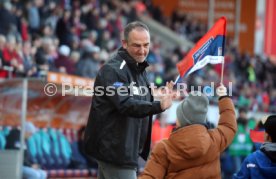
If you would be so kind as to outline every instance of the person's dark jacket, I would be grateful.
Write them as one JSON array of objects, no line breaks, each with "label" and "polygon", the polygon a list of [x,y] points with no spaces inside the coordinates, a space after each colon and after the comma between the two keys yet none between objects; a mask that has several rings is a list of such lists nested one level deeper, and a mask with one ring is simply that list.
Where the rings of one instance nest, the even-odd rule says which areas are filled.
[{"label": "person's dark jacket", "polygon": [[8,35],[9,32],[12,26],[16,26],[16,17],[15,15],[11,13],[12,12],[3,7],[3,4],[2,6],[0,2],[0,23],[1,21],[0,30],[0,34],[7,35]]},{"label": "person's dark jacket", "polygon": [[71,47],[71,46],[73,35],[71,32],[72,23],[71,25],[70,21],[67,21],[62,18],[60,18],[57,23],[56,28],[56,35],[58,38],[60,42],[60,45],[66,45],[70,47]]},{"label": "person's dark jacket", "polygon": [[240,171],[235,174],[234,173],[233,179],[247,179],[251,178],[254,179],[261,179],[276,178],[276,143],[264,143],[261,147],[261,149],[256,151],[253,153],[247,156],[247,157],[243,162]]},{"label": "person's dark jacket", "polygon": [[19,149],[20,147],[20,130],[16,128],[13,128],[9,133],[6,138],[7,143],[6,144],[5,148],[8,149]]},{"label": "person's dark jacket", "polygon": [[[102,67],[96,78],[94,86],[94,94],[88,122],[85,132],[85,145],[86,153],[98,160],[122,167],[133,168],[137,167],[137,163],[139,155],[145,159],[148,157],[150,146],[152,119],[152,115],[162,112],[162,110],[159,102],[154,101],[149,89],[149,84],[146,77],[146,73],[145,68],[149,65],[146,61],[138,65],[132,57],[122,48],[120,48],[115,56]],[[126,87],[128,88],[133,95],[117,95],[116,89]],[[149,92],[145,95],[137,95],[137,88],[142,86],[147,87]],[[110,90],[116,92],[113,96],[107,88],[108,87],[116,90]],[[105,88],[104,94],[100,95],[101,91],[96,88]],[[131,87],[131,82],[135,82],[134,87]]]}]

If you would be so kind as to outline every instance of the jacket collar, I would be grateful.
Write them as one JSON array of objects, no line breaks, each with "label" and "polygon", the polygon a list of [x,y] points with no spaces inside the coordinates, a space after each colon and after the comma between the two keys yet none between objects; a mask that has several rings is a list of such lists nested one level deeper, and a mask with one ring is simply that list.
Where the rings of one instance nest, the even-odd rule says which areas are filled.
[{"label": "jacket collar", "polygon": [[[195,124],[190,124],[192,125],[196,124],[205,126],[207,130],[213,128],[209,125],[211,124],[205,123],[193,123]],[[185,126],[177,127],[173,128],[172,132],[174,132],[188,126],[189,126],[191,125],[187,125]]]},{"label": "jacket collar", "polygon": [[137,72],[143,72],[149,65],[147,61],[145,61],[142,63],[137,63],[129,54],[123,47],[122,47],[118,49],[118,55],[125,60],[127,64],[129,67]]}]

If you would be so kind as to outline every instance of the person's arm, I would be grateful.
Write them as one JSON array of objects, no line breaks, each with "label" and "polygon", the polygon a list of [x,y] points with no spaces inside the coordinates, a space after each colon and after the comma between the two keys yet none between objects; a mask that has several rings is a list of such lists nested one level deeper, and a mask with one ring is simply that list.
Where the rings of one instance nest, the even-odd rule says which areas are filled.
[{"label": "person's arm", "polygon": [[[162,96],[161,101],[157,101],[149,102],[151,101],[140,100],[134,99],[135,91],[133,88],[137,88],[137,84],[133,84],[131,87],[131,82],[127,78],[127,77],[122,74],[120,74],[113,68],[106,66],[101,72],[98,77],[100,80],[100,84],[102,84],[105,89],[105,95],[120,113],[123,115],[135,117],[144,117],[162,112],[167,109],[170,105],[171,99],[172,101],[170,94]],[[94,95],[99,95],[100,93],[97,94],[98,89],[95,89]],[[119,87],[123,92],[119,95]],[[131,94],[131,90],[133,90]]]},{"label": "person's arm", "polygon": [[[237,125],[235,111],[233,103],[230,97],[228,97],[226,92],[222,92],[224,93],[217,93],[220,97],[218,105],[219,107],[219,112],[220,116],[218,125],[217,129],[213,130],[214,131],[210,133],[218,146],[221,152],[229,145],[230,145],[234,137],[237,130]],[[223,88],[223,90],[227,90],[224,86],[220,86],[219,88]]]},{"label": "person's arm", "polygon": [[250,172],[248,168],[247,169],[248,162],[249,164],[248,160],[248,156],[243,162],[241,167],[239,171],[233,175],[233,179],[249,179],[250,177]]},{"label": "person's arm", "polygon": [[166,143],[165,145],[164,141],[161,141],[155,146],[148,161],[147,162],[143,172],[139,177],[139,179],[163,179],[167,172],[168,164],[169,166],[169,161],[167,158],[167,153],[165,147]]}]

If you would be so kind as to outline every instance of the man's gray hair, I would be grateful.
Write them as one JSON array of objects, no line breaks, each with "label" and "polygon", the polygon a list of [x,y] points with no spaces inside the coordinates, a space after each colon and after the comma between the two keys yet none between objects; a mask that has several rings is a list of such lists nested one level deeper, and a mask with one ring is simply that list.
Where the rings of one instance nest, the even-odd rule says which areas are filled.
[{"label": "man's gray hair", "polygon": [[145,24],[140,21],[136,21],[132,22],[128,24],[127,25],[124,30],[124,40],[128,40],[129,34],[133,29],[140,29],[145,30],[149,32],[149,30],[146,24]]}]

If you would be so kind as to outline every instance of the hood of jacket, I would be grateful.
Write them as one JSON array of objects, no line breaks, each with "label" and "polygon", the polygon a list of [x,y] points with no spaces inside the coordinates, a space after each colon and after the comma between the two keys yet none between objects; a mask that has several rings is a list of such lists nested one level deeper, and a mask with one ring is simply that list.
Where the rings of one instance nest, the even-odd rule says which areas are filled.
[{"label": "hood of jacket", "polygon": [[211,139],[208,133],[208,129],[203,125],[197,124],[194,125],[186,126],[178,129],[171,134],[169,138],[170,143],[175,146],[175,149],[178,154],[184,158],[189,159],[193,159],[198,158],[206,154],[211,144]]},{"label": "hood of jacket", "polygon": [[265,143],[261,146],[260,150],[265,153],[268,158],[274,163],[276,163],[276,143],[272,143],[269,142]]}]

